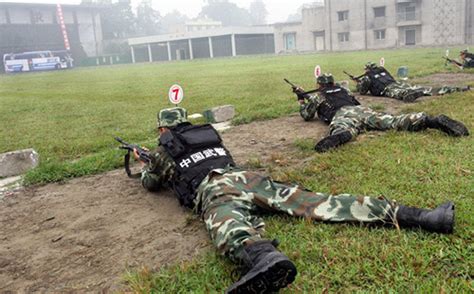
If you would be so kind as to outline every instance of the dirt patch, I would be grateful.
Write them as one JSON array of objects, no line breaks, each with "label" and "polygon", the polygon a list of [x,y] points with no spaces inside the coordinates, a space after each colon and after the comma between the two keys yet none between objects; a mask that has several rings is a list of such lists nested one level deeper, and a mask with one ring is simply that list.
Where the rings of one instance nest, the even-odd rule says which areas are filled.
[{"label": "dirt patch", "polygon": [[[12,290],[25,292],[40,291],[44,292],[77,290],[82,292],[121,289],[120,277],[128,267],[138,268],[142,266],[155,270],[168,264],[190,259],[206,250],[213,250],[203,226],[190,212],[180,207],[172,192],[149,193],[142,188],[137,180],[127,178],[123,170],[116,170],[104,174],[71,180],[63,184],[54,184],[13,192],[0,201],[0,291]],[[224,142],[234,156],[238,164],[246,164],[248,160],[255,157],[264,162],[271,161],[275,154],[295,154],[299,152],[294,143],[297,139],[311,139],[315,141],[327,134],[327,126],[318,121],[304,122],[297,113],[290,116],[268,121],[256,122],[232,128],[223,134]],[[397,100],[363,96],[359,98],[363,105],[378,107],[381,111],[397,113],[405,104]],[[301,160],[296,156],[295,161]]]},{"label": "dirt patch", "polygon": [[474,75],[467,73],[440,73],[434,74],[429,76],[418,78],[411,82],[410,83],[419,85],[424,86],[429,86],[433,87],[446,85],[449,86],[458,86],[460,87],[465,86],[474,82]]}]

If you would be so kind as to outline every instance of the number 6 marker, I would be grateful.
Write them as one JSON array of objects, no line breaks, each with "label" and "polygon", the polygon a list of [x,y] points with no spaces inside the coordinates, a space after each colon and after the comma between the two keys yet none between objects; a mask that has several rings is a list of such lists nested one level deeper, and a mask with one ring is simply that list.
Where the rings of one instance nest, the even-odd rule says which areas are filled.
[{"label": "number 6 marker", "polygon": [[175,84],[171,86],[168,93],[170,102],[176,105],[180,103],[183,99],[184,98],[184,94],[183,90],[180,85]]}]

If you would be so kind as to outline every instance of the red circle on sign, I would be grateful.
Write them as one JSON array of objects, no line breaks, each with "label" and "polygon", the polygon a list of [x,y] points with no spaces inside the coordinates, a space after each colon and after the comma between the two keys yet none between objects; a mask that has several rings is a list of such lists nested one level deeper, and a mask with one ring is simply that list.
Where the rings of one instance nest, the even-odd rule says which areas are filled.
[{"label": "red circle on sign", "polygon": [[380,60],[380,66],[382,66],[382,68],[385,64],[385,59],[382,57]]},{"label": "red circle on sign", "polygon": [[315,67],[314,74],[316,78],[320,76],[321,74],[321,67],[318,65]]},{"label": "red circle on sign", "polygon": [[174,104],[178,104],[181,103],[181,102],[184,97],[184,92],[181,86],[180,86],[176,84],[174,85],[172,85],[169,90],[169,98],[170,102]]}]

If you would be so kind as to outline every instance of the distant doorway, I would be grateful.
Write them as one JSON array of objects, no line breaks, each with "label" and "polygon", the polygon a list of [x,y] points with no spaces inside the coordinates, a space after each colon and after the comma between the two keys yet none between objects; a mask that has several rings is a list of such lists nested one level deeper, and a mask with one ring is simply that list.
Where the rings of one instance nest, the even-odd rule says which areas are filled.
[{"label": "distant doorway", "polygon": [[416,31],[415,29],[405,30],[405,45],[416,45]]},{"label": "distant doorway", "polygon": [[187,59],[186,54],[186,53],[185,49],[177,49],[176,52],[176,60],[182,60]]},{"label": "distant doorway", "polygon": [[322,51],[326,50],[325,47],[325,32],[323,31],[318,31],[313,33],[314,39],[314,50],[317,51]]},{"label": "distant doorway", "polygon": [[288,51],[295,50],[296,48],[296,34],[294,33],[288,33],[284,35],[285,45],[285,49]]}]

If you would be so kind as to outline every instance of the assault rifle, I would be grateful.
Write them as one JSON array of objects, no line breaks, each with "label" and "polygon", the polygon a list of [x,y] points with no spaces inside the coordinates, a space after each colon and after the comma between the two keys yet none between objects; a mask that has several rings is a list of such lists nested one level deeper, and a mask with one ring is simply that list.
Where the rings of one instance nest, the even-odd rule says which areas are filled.
[{"label": "assault rifle", "polygon": [[348,76],[349,76],[350,79],[358,83],[359,82],[361,78],[365,76],[365,74],[363,74],[357,77],[354,76],[345,71],[342,71]]},{"label": "assault rifle", "polygon": [[446,60],[446,66],[448,62],[456,65],[461,68],[463,67],[463,64],[447,57],[443,56],[442,58]]},{"label": "assault rifle", "polygon": [[316,89],[305,92],[301,92],[297,91],[298,88],[302,89],[301,88],[297,86],[288,80],[289,79],[284,78],[284,81],[289,84],[292,88],[293,93],[297,94],[298,97],[302,96],[302,97],[308,94],[311,94],[316,92],[320,90],[318,89]]},{"label": "assault rifle", "polygon": [[129,151],[125,154],[124,158],[124,162],[125,170],[128,176],[132,178],[135,178],[140,176],[140,174],[132,174],[130,168],[129,164],[130,158],[130,153],[133,153],[135,149],[136,150],[139,156],[140,161],[147,163],[151,162],[150,152],[142,147],[138,145],[134,144],[130,144],[126,142],[119,137],[115,137],[115,140],[122,144],[119,148],[122,149]]}]

